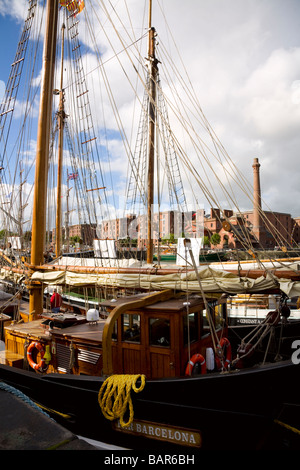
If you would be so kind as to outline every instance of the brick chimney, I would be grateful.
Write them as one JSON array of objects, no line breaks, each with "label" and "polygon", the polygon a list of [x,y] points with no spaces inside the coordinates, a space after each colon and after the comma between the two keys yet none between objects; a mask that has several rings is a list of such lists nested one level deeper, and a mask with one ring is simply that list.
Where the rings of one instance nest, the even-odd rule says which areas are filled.
[{"label": "brick chimney", "polygon": [[253,233],[263,246],[264,245],[265,239],[264,234],[265,236],[265,231],[262,225],[261,216],[261,196],[260,179],[260,175],[259,171],[260,165],[258,158],[254,158],[253,166],[253,230],[252,228]]}]

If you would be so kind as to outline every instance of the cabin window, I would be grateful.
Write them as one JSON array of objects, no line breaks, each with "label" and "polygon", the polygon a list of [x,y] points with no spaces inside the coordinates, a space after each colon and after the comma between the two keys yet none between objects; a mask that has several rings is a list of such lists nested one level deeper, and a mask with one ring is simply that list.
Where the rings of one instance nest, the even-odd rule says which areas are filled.
[{"label": "cabin window", "polygon": [[134,314],[135,315],[123,314],[122,317],[122,341],[126,341],[140,343],[140,315]]},{"label": "cabin window", "polygon": [[[209,306],[209,312],[210,318],[212,322],[216,329],[222,328],[224,325],[224,307],[221,305],[217,305],[213,306]],[[209,321],[206,310],[205,308],[201,314],[201,336],[207,335],[210,331]]]},{"label": "cabin window", "polygon": [[117,339],[117,322],[115,322],[113,329],[112,336],[112,340],[116,341]]},{"label": "cabin window", "polygon": [[160,318],[149,318],[149,343],[151,346],[155,346],[170,347],[170,322],[168,319]]},{"label": "cabin window", "polygon": [[218,330],[218,328],[222,328],[224,325],[224,320],[223,313],[224,311],[223,306],[224,305],[220,304],[214,307],[214,312],[215,326]]},{"label": "cabin window", "polygon": [[184,341],[184,345],[194,342],[198,340],[198,313],[196,312],[197,313],[192,313],[183,316],[183,325]]},{"label": "cabin window", "polygon": [[[201,313],[201,336],[204,336],[210,333],[209,319],[208,318],[206,309],[204,309]],[[214,313],[212,308],[210,306],[209,308],[209,313],[210,317],[214,322],[213,313]]]}]

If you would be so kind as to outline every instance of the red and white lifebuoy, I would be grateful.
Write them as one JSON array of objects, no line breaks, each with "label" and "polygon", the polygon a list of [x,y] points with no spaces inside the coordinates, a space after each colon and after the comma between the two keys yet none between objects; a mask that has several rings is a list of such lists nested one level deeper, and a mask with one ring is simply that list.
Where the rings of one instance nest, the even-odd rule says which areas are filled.
[{"label": "red and white lifebuoy", "polygon": [[[226,337],[222,337],[220,341],[220,346],[221,348],[225,347],[225,354],[224,353],[225,359],[224,365],[225,369],[228,369],[232,359],[232,352],[231,345],[229,341]],[[219,371],[222,367],[221,361],[217,354],[215,356],[216,366]]]},{"label": "red and white lifebuoy", "polygon": [[[45,369],[46,364],[44,358],[45,351],[41,343],[37,342],[32,342],[29,346],[27,350],[27,359],[30,366],[35,370],[41,370]],[[41,357],[41,359],[39,363],[34,362],[32,357],[32,353],[34,349],[37,349],[39,353],[40,351]]]},{"label": "red and white lifebuoy", "polygon": [[189,361],[186,368],[185,373],[186,376],[191,376],[194,368],[197,363],[200,363],[201,367],[201,374],[205,374],[206,372],[206,363],[204,357],[200,354],[196,353],[198,354],[194,354]]}]

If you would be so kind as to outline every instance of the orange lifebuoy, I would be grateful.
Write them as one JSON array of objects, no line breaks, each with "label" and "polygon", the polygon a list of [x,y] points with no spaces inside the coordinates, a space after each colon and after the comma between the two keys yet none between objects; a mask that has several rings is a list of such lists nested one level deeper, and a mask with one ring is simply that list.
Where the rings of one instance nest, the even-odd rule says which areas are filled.
[{"label": "orange lifebuoy", "polygon": [[204,357],[200,354],[197,353],[196,355],[195,353],[189,361],[186,368],[185,373],[186,376],[191,376],[194,368],[197,363],[200,363],[201,367],[201,374],[205,374],[206,372],[206,363]]},{"label": "orange lifebuoy", "polygon": [[[225,369],[228,369],[232,359],[232,354],[231,345],[229,341],[226,337],[222,337],[220,341],[220,346],[222,349],[225,345],[226,353],[224,365]],[[220,358],[216,355],[215,358],[217,368],[219,371],[222,367],[222,366]]]},{"label": "orange lifebuoy", "polygon": [[[29,346],[27,350],[27,359],[30,366],[35,370],[41,370],[45,369],[45,363],[44,356],[45,352],[43,346],[38,342],[32,342]],[[35,348],[36,349],[40,352],[41,356],[41,360],[38,364],[34,362],[32,356],[32,352]]]}]

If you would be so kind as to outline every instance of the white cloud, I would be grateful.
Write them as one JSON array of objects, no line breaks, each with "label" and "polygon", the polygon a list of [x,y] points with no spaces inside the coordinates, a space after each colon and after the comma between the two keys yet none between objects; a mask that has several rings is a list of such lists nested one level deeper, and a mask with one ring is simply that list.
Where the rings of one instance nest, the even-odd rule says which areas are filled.
[{"label": "white cloud", "polygon": [[294,135],[300,123],[300,108],[295,99],[295,84],[299,75],[300,61],[300,48],[289,50],[282,49],[273,51],[268,60],[260,67],[254,71],[239,94],[240,99],[245,103],[244,114],[247,123],[253,126],[258,136],[272,137],[278,139],[278,137],[287,138]]},{"label": "white cloud", "polygon": [[25,0],[0,0],[0,15],[2,16],[6,16],[6,15],[10,16],[19,22],[23,21],[26,17],[26,16],[28,9],[28,2]]}]

